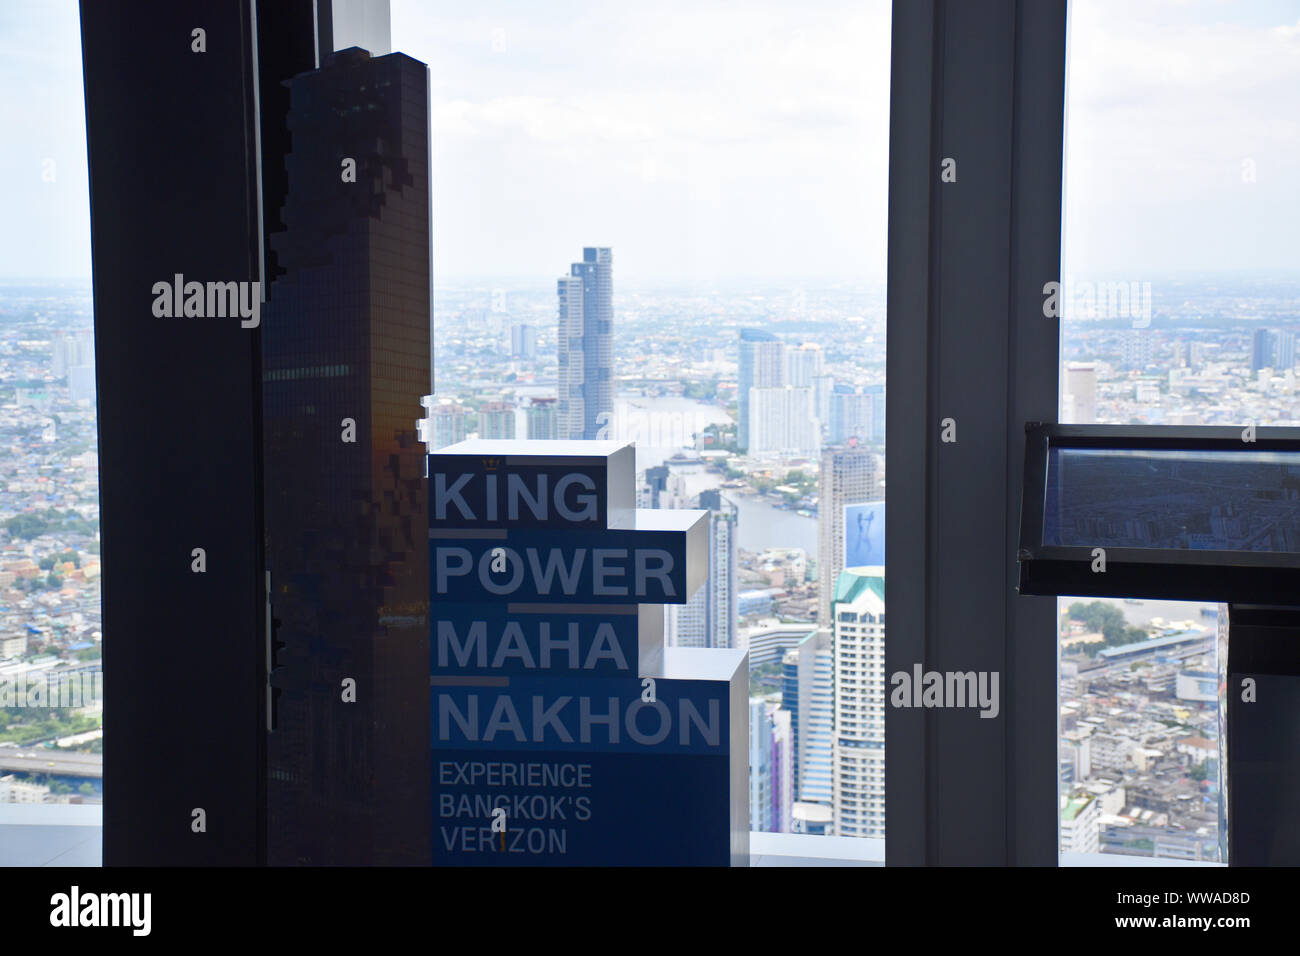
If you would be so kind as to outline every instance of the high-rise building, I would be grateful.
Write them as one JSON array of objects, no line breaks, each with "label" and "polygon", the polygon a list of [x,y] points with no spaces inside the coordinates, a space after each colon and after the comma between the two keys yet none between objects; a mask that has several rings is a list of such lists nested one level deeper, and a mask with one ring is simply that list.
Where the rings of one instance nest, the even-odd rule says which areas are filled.
[{"label": "high-rise building", "polygon": [[1153,354],[1153,337],[1149,330],[1141,329],[1130,329],[1124,331],[1122,339],[1122,364],[1129,369],[1141,370],[1152,364]]},{"label": "high-rise building", "polygon": [[669,605],[665,607],[664,622],[664,644],[669,647],[692,647],[699,648],[708,646],[707,617],[707,608],[708,600],[704,593],[706,588],[701,588],[685,605]]},{"label": "high-rise building", "polygon": [[785,385],[784,346],[774,335],[759,329],[742,329],[739,334],[738,379],[738,413],[737,446],[741,453],[749,450],[750,434],[749,430],[751,389],[779,387]]},{"label": "high-rise building", "polygon": [[1098,853],[1100,844],[1100,803],[1092,794],[1083,794],[1075,797],[1061,796],[1060,848],[1061,852],[1079,853]]},{"label": "high-rise building", "polygon": [[[343,865],[416,864],[430,860],[429,781],[422,765],[427,752],[428,677],[427,625],[423,614],[399,609],[427,607],[429,590],[424,448],[415,427],[421,397],[430,384],[428,71],[424,64],[400,53],[374,57],[356,47],[334,53],[288,82],[292,152],[286,157],[287,188],[280,218],[284,228],[270,236],[277,269],[263,311],[262,342],[269,612],[274,623],[273,730],[268,739],[268,861],[274,864]],[[339,172],[339,156],[354,161],[355,182]]]},{"label": "high-rise building", "polygon": [[[90,185],[104,573],[103,622],[106,682],[130,705],[113,711],[111,734],[126,742],[105,764],[104,861],[106,865],[255,865],[270,862],[428,863],[429,783],[420,765],[427,757],[427,637],[410,620],[379,616],[380,608],[427,605],[427,514],[413,412],[431,385],[427,71],[409,57],[388,57],[386,8],[353,0],[286,0],[252,5],[231,0],[86,0],[80,8]],[[140,462],[195,462],[169,481],[140,483]],[[73,391],[89,388],[79,354],[62,357]],[[341,674],[375,693],[340,705]],[[165,150],[140,149],[162,118],[171,137]],[[186,396],[203,396],[197,425],[211,454],[195,451],[196,405]],[[207,832],[165,822],[190,819],[201,804]],[[415,734],[381,734],[386,726],[416,727]],[[175,621],[183,621],[189,640],[176,641]],[[207,49],[193,47],[202,26]]]},{"label": "high-rise building", "polygon": [[833,789],[832,766],[833,713],[834,700],[832,635],[829,630],[818,628],[787,653],[783,662],[782,708],[790,713],[793,740],[792,825],[794,832],[825,834],[833,833],[832,810]]},{"label": "high-rise building", "polygon": [[94,340],[92,332],[82,331],[67,332],[57,331],[53,333],[52,348],[52,368],[55,378],[61,378],[67,375],[72,368],[94,366]]},{"label": "high-rise building", "polygon": [[511,326],[511,353],[513,358],[532,358],[536,356],[536,328],[530,324],[524,323],[517,323]]},{"label": "high-rise building", "polygon": [[824,359],[822,347],[814,343],[806,343],[785,350],[785,384],[797,387],[812,387],[815,379],[823,374]]},{"label": "high-rise building", "polygon": [[583,261],[571,265],[570,275],[558,279],[558,315],[557,338],[559,393],[557,422],[559,438],[596,440],[613,415],[612,288],[612,253],[609,247],[588,247],[583,249]]},{"label": "high-rise building", "polygon": [[832,602],[834,667],[833,810],[836,836],[883,837],[885,822],[884,759],[885,682],[884,667],[884,574],[854,570],[840,573]]},{"label": "high-rise building", "polygon": [[771,454],[794,456],[816,455],[820,447],[820,430],[813,413],[813,389],[809,387],[780,386],[763,388],[757,387],[749,389],[747,450],[752,455]]},{"label": "high-rise building", "polygon": [[791,779],[792,793],[797,795],[799,783],[799,726],[800,674],[799,665],[803,657],[799,651],[799,647],[803,640],[816,637],[814,630],[802,638],[792,647],[785,650],[781,657],[781,709],[790,715],[791,744],[793,757]]},{"label": "high-rise building", "polygon": [[705,584],[684,604],[665,606],[665,646],[725,648],[736,647],[738,591],[736,587],[738,509],[714,489],[701,492],[696,502],[684,501],[683,505],[709,510],[709,576]]},{"label": "high-rise building", "polygon": [[1285,329],[1272,330],[1261,328],[1255,330],[1252,336],[1251,365],[1252,372],[1257,372],[1268,367],[1278,375],[1295,368],[1295,330]]},{"label": "high-rise building", "polygon": [[862,392],[871,397],[872,402],[871,413],[871,426],[870,441],[882,445],[886,442],[886,393],[884,384],[876,384],[863,387]]},{"label": "high-rise building", "polygon": [[757,832],[791,832],[793,797],[791,773],[793,765],[791,714],[775,703],[759,698],[751,698],[749,712],[749,782],[750,830]]},{"label": "high-rise building", "polygon": [[638,507],[655,508],[664,507],[661,503],[667,489],[669,474],[669,469],[666,465],[650,466],[642,474],[642,487],[644,495],[644,503]]},{"label": "high-rise building", "polygon": [[516,409],[513,403],[504,400],[485,403],[479,408],[479,437],[485,439],[512,439],[516,437]]},{"label": "high-rise building", "polygon": [[465,440],[467,435],[468,416],[464,407],[455,403],[446,402],[434,404],[429,408],[427,420],[429,424],[428,444],[432,451]]},{"label": "high-rise building", "polygon": [[818,543],[819,621],[825,628],[830,626],[830,606],[840,572],[844,569],[846,539],[844,521],[845,506],[883,499],[882,470],[877,456],[868,448],[855,444],[827,448],[822,452],[819,486],[818,521]]},{"label": "high-rise building", "polygon": [[834,377],[828,374],[820,374],[813,377],[812,386],[814,398],[814,416],[824,428],[829,424],[830,416],[830,397],[834,390],[835,384]]},{"label": "high-rise building", "polygon": [[760,698],[751,698],[749,702],[749,789],[750,831],[767,832],[772,831],[773,775],[772,754],[774,725],[767,702]]},{"label": "high-rise building", "polygon": [[95,367],[91,365],[80,365],[67,368],[68,386],[72,402],[89,401],[94,401],[96,394],[96,386]]},{"label": "high-rise building", "polygon": [[737,646],[736,635],[738,623],[737,604],[738,529],[739,513],[735,505],[723,497],[717,489],[702,491],[699,497],[699,507],[710,512],[710,559],[708,583],[700,590],[708,592],[708,618],[707,631],[710,640],[709,647],[732,648]]},{"label": "high-rise building", "polygon": [[1071,362],[1066,364],[1062,410],[1062,421],[1071,424],[1095,424],[1097,420],[1097,376],[1095,363],[1087,362]]},{"label": "high-rise building", "polygon": [[1273,359],[1272,337],[1270,331],[1264,328],[1257,328],[1252,335],[1251,371],[1256,372],[1264,368],[1271,367]]},{"label": "high-rise building", "polygon": [[773,723],[772,742],[772,783],[771,787],[772,803],[771,819],[773,832],[788,833],[792,831],[793,785],[793,756],[794,744],[792,726],[792,715],[782,707],[770,711]]},{"label": "high-rise building", "polygon": [[864,442],[873,440],[873,396],[846,386],[839,386],[830,394],[830,419],[828,425],[827,439],[830,444],[842,444],[854,439]]},{"label": "high-rise building", "polygon": [[1287,329],[1279,329],[1273,335],[1273,369],[1279,374],[1295,368],[1295,332]]},{"label": "high-rise building", "polygon": [[531,440],[554,440],[557,436],[557,399],[547,397],[531,399],[525,411],[527,438]]}]

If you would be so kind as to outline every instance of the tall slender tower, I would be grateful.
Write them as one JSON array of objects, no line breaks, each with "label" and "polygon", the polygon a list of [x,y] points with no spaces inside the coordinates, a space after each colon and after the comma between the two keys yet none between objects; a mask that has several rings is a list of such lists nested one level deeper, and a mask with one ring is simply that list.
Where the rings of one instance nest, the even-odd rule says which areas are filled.
[{"label": "tall slender tower", "polygon": [[706,584],[683,605],[670,605],[665,608],[666,645],[676,647],[732,648],[736,646],[737,612],[736,570],[737,566],[737,530],[738,512],[734,504],[723,497],[717,489],[703,491],[698,497],[698,507],[709,510],[709,576]]},{"label": "tall slender tower", "polygon": [[834,674],[833,800],[834,832],[838,836],[884,837],[885,819],[884,775],[885,689],[884,666],[884,577],[873,571],[841,571],[832,601]]},{"label": "tall slender tower", "polygon": [[424,448],[416,434],[421,398],[430,383],[428,74],[425,65],[399,52],[376,58],[355,47],[327,56],[320,67],[290,80],[288,177],[282,231],[270,237],[280,269],[266,301],[263,344],[267,567],[276,647],[268,780],[269,862],[276,864],[355,865],[428,863],[427,703],[428,523],[424,487]]},{"label": "tall slender tower", "polygon": [[737,448],[743,452],[750,449],[751,390],[755,388],[772,388],[784,386],[786,371],[783,343],[770,333],[759,329],[742,329],[739,334],[738,377],[738,409]]},{"label": "tall slender tower", "polygon": [[819,489],[818,522],[818,553],[819,625],[829,628],[831,606],[839,574],[843,570],[846,535],[844,519],[844,506],[883,499],[883,490],[877,456],[864,445],[851,444],[824,449],[822,456]]},{"label": "tall slender tower", "polygon": [[824,355],[821,345],[806,342],[785,351],[785,369],[786,375],[785,384],[797,387],[813,387],[814,380],[823,374],[824,366]]},{"label": "tall slender tower", "polygon": [[571,265],[570,275],[558,279],[558,326],[557,339],[559,380],[558,439],[592,439],[611,437],[599,433],[613,416],[612,299],[612,255],[609,247],[588,247],[583,249],[583,261]]},{"label": "tall slender tower", "polygon": [[1273,346],[1272,335],[1269,329],[1260,328],[1255,330],[1252,337],[1252,348],[1251,371],[1255,372],[1267,367],[1271,367]]},{"label": "tall slender tower", "polygon": [[768,702],[761,698],[751,698],[749,702],[749,824],[751,832],[771,832],[773,776],[772,753],[773,721]]},{"label": "tall slender tower", "polygon": [[1062,413],[1061,420],[1073,424],[1095,424],[1097,420],[1097,385],[1096,362],[1071,362],[1066,364]]},{"label": "tall slender tower", "polygon": [[790,711],[794,742],[793,761],[792,813],[794,832],[828,834],[833,832],[832,813],[833,785],[832,760],[834,704],[834,667],[831,632],[818,628],[800,642],[784,656],[782,709]]}]

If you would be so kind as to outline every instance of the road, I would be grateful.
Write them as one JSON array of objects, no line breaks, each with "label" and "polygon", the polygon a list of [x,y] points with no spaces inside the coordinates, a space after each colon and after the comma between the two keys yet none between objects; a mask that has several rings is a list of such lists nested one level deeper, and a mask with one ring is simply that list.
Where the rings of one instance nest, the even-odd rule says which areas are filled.
[{"label": "road", "polygon": [[103,754],[72,751],[65,752],[40,748],[18,748],[2,747],[0,751],[0,775],[15,771],[77,777],[102,778]]}]

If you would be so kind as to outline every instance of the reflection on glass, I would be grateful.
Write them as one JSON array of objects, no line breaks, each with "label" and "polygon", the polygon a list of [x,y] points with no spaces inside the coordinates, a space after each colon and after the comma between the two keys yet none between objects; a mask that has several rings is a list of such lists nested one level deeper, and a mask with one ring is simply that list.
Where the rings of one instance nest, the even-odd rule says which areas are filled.
[{"label": "reflection on glass", "polygon": [[[1300,89],[1300,5],[1294,0],[1254,4],[1070,0],[1061,286],[1061,421],[1078,424],[1225,425],[1293,425],[1297,419],[1295,334],[1300,324],[1300,235],[1294,228],[1300,155],[1292,105]],[[1101,650],[1128,638],[1130,626],[1156,638],[1173,632],[1153,619],[1208,625],[1207,607],[1182,609],[1133,600],[1110,602],[1127,622],[1097,611],[1066,621],[1061,643],[1061,849],[1196,860],[1221,859],[1217,762],[1207,756],[1219,737],[1196,675],[1216,670],[1213,654],[1098,670]],[[1231,463],[1192,454],[1125,456],[1068,452],[1053,460],[1045,544],[1182,549],[1296,550],[1287,462],[1234,455]]]},{"label": "reflection on glass", "polygon": [[1045,512],[1042,542],[1045,546],[1122,547],[1149,549],[1300,552],[1300,452],[1170,451],[1052,448],[1049,453]]}]

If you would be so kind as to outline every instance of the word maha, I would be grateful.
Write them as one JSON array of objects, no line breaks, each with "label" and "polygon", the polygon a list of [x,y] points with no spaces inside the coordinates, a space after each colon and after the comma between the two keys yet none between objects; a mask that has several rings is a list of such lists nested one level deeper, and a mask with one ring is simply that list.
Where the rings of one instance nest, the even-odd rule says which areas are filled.
[{"label": "word maha", "polygon": [[440,619],[437,623],[437,660],[439,668],[446,668],[453,657],[459,667],[469,666],[471,661],[480,669],[503,667],[508,661],[518,660],[523,668],[547,670],[553,666],[553,658],[563,660],[569,669],[593,670],[602,661],[612,661],[619,670],[628,670],[628,662],[620,646],[613,626],[607,622],[598,623],[591,643],[585,656],[580,659],[579,648],[580,623],[571,621],[567,627],[567,637],[552,637],[551,623],[543,621],[537,625],[539,653],[535,656],[526,639],[522,625],[513,621],[506,622],[499,635],[494,632],[494,651],[489,658],[488,623],[480,620],[470,622],[463,641],[458,635],[455,621]]}]

